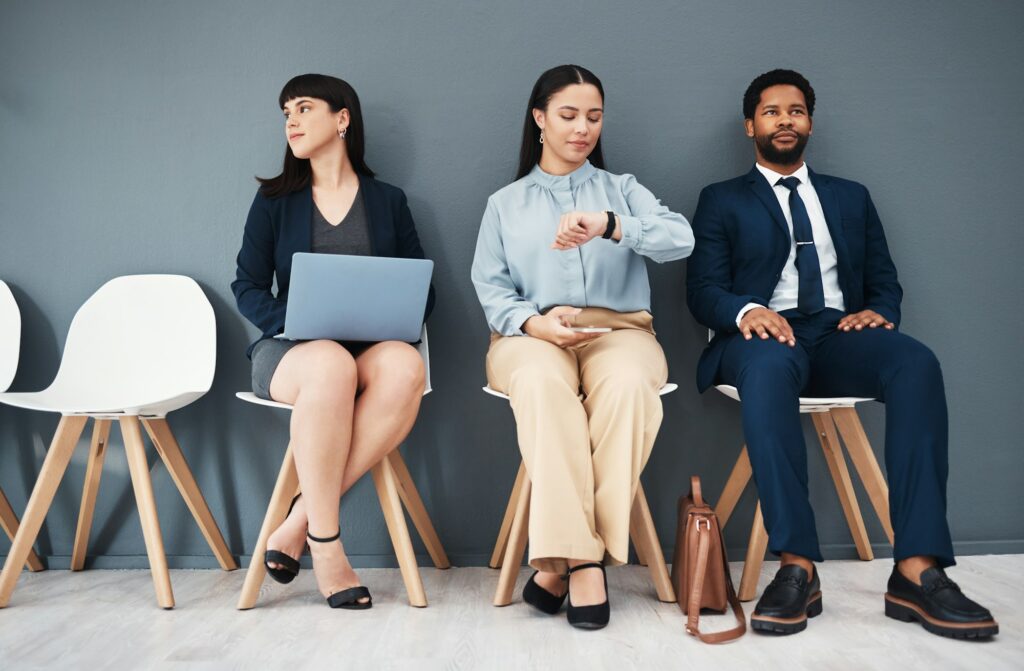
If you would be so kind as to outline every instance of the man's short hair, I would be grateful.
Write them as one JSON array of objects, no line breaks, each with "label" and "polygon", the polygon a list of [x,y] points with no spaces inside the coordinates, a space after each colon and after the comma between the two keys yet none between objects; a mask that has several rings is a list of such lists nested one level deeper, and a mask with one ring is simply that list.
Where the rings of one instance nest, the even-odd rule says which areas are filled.
[{"label": "man's short hair", "polygon": [[808,116],[813,117],[815,102],[815,93],[808,80],[797,71],[782,69],[776,69],[760,75],[752,81],[746,90],[743,99],[743,113],[745,119],[752,119],[761,97],[762,92],[769,87],[779,85],[791,85],[800,89],[804,96],[806,104]]}]

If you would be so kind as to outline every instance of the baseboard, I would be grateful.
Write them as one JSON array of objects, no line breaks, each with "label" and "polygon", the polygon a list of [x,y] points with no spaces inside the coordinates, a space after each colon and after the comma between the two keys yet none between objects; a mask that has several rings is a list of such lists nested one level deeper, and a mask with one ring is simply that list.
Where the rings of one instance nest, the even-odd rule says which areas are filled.
[{"label": "baseboard", "polygon": [[[1024,540],[1002,540],[998,541],[969,541],[953,543],[956,556],[999,554],[1024,554]],[[96,569],[148,569],[147,555],[128,555],[108,556],[88,557],[85,567]],[[214,569],[219,567],[212,555],[167,555],[168,566],[173,569]],[[349,555],[354,568],[397,568],[397,562],[393,554]],[[448,554],[452,566],[471,567],[486,567],[490,559],[490,554]],[[858,558],[854,544],[823,545],[821,549],[826,559],[837,560]],[[48,569],[65,570],[70,568],[71,558],[68,554],[42,557]],[[876,558],[892,557],[892,547],[885,543],[871,545]],[[745,554],[745,546],[726,548],[732,561],[741,561]],[[416,555],[419,566],[426,567],[433,565],[428,554]],[[251,555],[236,556],[242,569],[249,567]],[[671,561],[673,548],[666,546],[663,550],[667,561]],[[303,560],[303,566],[309,567],[309,556]],[[6,562],[6,554],[0,556]]]}]

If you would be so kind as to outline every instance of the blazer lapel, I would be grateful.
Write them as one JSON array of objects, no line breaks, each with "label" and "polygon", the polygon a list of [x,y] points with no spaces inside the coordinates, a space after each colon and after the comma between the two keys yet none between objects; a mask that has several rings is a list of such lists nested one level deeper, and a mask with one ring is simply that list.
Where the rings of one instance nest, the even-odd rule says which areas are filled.
[{"label": "blazer lapel", "polygon": [[829,231],[837,256],[837,260],[841,273],[845,273],[846,269],[845,264],[847,257],[847,249],[838,199],[832,186],[831,180],[808,169],[810,180],[819,198]]},{"label": "blazer lapel", "polygon": [[369,230],[369,240],[371,247],[371,254],[376,256],[381,254],[384,246],[381,235],[387,222],[389,223],[388,208],[374,179],[363,175],[359,175],[360,189],[366,210]]},{"label": "blazer lapel", "polygon": [[313,202],[311,184],[296,193],[296,198],[294,204],[294,216],[289,218],[289,224],[293,229],[290,236],[295,242],[294,252],[302,252],[307,253],[312,251],[312,214]]},{"label": "blazer lapel", "polygon": [[789,226],[782,211],[772,187],[764,176],[759,172],[755,165],[747,175],[747,181],[750,187],[770,213],[772,217],[783,232],[787,241],[791,241]]}]

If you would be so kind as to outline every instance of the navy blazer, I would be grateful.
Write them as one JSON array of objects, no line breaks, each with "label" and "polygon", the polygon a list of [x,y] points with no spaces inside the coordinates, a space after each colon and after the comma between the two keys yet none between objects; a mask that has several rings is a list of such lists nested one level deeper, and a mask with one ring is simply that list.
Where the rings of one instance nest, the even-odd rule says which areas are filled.
[{"label": "navy blazer", "polygon": [[[312,244],[312,189],[308,187],[278,198],[268,198],[258,191],[251,206],[245,226],[242,245],[237,257],[236,279],[231,285],[239,312],[262,331],[262,337],[250,345],[246,352],[249,357],[256,342],[283,333],[293,253],[310,252]],[[359,175],[360,190],[366,209],[369,227],[371,252],[376,256],[423,259],[424,255],[404,193],[401,189],[373,178]],[[435,295],[432,284],[429,290],[424,322],[433,308]],[[277,281],[277,296],[271,292],[275,272]]]},{"label": "navy blazer", "polygon": [[[687,281],[687,300],[689,308],[699,322],[714,330],[716,335],[702,354],[697,371],[698,390],[703,391],[715,383],[726,337],[738,332],[736,316],[748,302],[768,306],[791,250],[789,227],[772,187],[755,166],[746,175],[707,186],[702,190],[692,224],[696,240],[694,252],[688,260]],[[809,171],[810,180],[819,198],[837,255],[839,282],[848,314],[871,308],[898,326],[902,293],[880,221],[867,189],[859,183]]]}]

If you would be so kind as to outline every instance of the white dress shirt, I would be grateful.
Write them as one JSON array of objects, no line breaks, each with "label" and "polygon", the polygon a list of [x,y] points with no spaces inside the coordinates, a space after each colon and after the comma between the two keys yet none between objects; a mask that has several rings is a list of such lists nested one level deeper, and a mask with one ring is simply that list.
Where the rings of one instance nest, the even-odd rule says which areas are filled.
[{"label": "white dress shirt", "polygon": [[[796,246],[793,236],[793,225],[789,202],[790,190],[777,182],[782,178],[792,176],[801,180],[796,190],[805,205],[811,225],[815,248],[819,262],[826,308],[845,311],[845,305],[838,278],[837,255],[818,196],[810,180],[807,166],[804,162],[799,169],[789,175],[780,174],[759,164],[754,164],[772,187],[788,225],[791,243],[790,251],[779,281],[767,306],[775,312],[796,308],[798,304],[799,280],[796,264]],[[747,303],[738,314],[736,319],[737,327],[746,313],[754,308],[763,306],[753,303]]]}]

